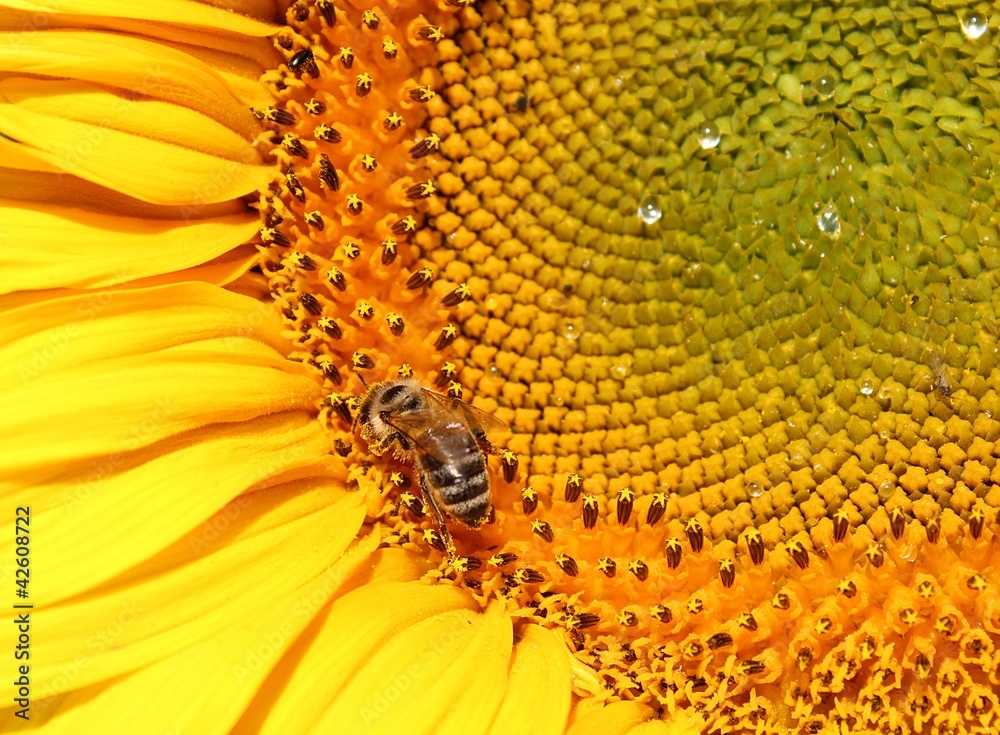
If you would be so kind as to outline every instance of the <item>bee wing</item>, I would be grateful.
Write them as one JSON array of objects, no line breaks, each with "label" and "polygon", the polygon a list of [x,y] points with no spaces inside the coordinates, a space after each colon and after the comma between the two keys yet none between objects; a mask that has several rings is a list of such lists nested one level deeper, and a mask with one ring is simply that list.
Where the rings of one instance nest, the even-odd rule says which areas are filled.
[{"label": "bee wing", "polygon": [[474,434],[481,432],[485,434],[510,432],[506,423],[494,416],[459,399],[447,396],[425,389],[423,394],[430,399],[430,403],[438,405],[446,413],[459,416]]},{"label": "bee wing", "polygon": [[450,423],[460,422],[465,425],[462,414],[448,410],[444,405],[429,400],[423,409],[419,411],[392,415],[384,421],[402,434],[415,446],[419,447],[427,454],[441,462],[449,462],[451,457],[440,454],[437,442],[427,441],[428,435],[439,434],[442,428]]}]

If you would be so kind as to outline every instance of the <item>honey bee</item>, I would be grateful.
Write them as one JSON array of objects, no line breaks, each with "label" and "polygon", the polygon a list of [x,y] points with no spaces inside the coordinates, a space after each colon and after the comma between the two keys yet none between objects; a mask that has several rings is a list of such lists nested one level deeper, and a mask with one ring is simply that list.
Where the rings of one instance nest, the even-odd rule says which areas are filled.
[{"label": "honey bee", "polygon": [[360,425],[362,438],[368,443],[370,451],[378,456],[392,449],[396,458],[412,462],[418,474],[421,491],[435,513],[450,556],[453,556],[453,545],[445,524],[446,515],[472,528],[479,528],[489,516],[492,508],[489,473],[485,454],[497,452],[487,438],[487,432],[508,429],[502,421],[456,398],[451,398],[426,389],[415,379],[396,379],[371,385],[362,399],[354,424],[355,429]]}]

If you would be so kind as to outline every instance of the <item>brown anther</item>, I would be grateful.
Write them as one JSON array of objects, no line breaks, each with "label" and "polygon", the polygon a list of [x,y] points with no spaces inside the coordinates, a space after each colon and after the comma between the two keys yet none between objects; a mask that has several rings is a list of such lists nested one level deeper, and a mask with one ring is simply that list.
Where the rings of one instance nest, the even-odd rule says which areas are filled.
[{"label": "brown anther", "polygon": [[264,227],[259,230],[259,235],[261,239],[262,243],[282,247],[291,247],[291,242],[287,236],[281,232],[271,227]]},{"label": "brown anther", "polygon": [[925,528],[928,542],[934,544],[940,539],[940,522],[938,517],[933,517],[925,524]]},{"label": "brown anther", "polygon": [[427,86],[419,87],[410,91],[409,95],[414,101],[421,102],[428,102],[436,96],[436,92],[431,88]]},{"label": "brown anther", "polygon": [[853,581],[849,580],[844,580],[837,584],[838,591],[844,596],[848,598],[853,598],[857,592],[857,588]]},{"label": "brown anther", "polygon": [[288,126],[295,124],[296,118],[292,113],[286,110],[277,109],[269,106],[264,112],[264,117],[268,120],[280,125]]},{"label": "brown anther", "polygon": [[309,256],[303,253],[293,252],[288,258],[286,262],[292,267],[298,270],[307,271],[312,271],[316,270],[317,266],[316,262]]},{"label": "brown anther", "polygon": [[766,667],[763,662],[751,659],[741,662],[739,665],[740,670],[743,675],[748,676],[764,672]]},{"label": "brown anther", "polygon": [[618,624],[624,627],[633,627],[637,625],[639,621],[638,616],[634,613],[630,611],[621,611],[616,617]]},{"label": "brown anther", "polygon": [[884,562],[884,554],[880,545],[874,544],[867,548],[864,552],[870,563],[876,568],[880,568]]},{"label": "brown anther", "polygon": [[796,657],[796,662],[798,667],[802,672],[807,670],[812,666],[813,658],[813,654],[811,650],[804,647],[799,652]]},{"label": "brown anther", "polygon": [[473,571],[479,569],[482,565],[482,561],[476,557],[472,556],[457,557],[456,562],[460,563],[463,568],[460,568],[459,571]]},{"label": "brown anther", "polygon": [[986,517],[981,507],[977,506],[970,512],[968,524],[971,535],[973,539],[978,540],[980,537],[984,528]]},{"label": "brown anther", "polygon": [[794,540],[788,543],[787,548],[792,558],[799,567],[801,569],[806,569],[809,565],[809,556],[808,552],[800,542]]},{"label": "brown anther", "polygon": [[329,317],[322,317],[316,322],[316,326],[328,336],[334,339],[340,339],[342,336],[342,330],[335,320]]},{"label": "brown anther", "polygon": [[346,278],[341,270],[334,266],[329,269],[326,274],[328,282],[339,291],[345,291],[347,285]]},{"label": "brown anther", "polygon": [[305,104],[304,106],[307,112],[312,115],[319,115],[326,112],[327,108],[326,104],[322,101],[311,97]]},{"label": "brown anther", "polygon": [[441,388],[442,388],[452,382],[457,373],[457,368],[452,362],[445,362],[435,380],[435,386]]},{"label": "brown anther", "polygon": [[628,563],[628,570],[641,582],[645,581],[648,577],[649,569],[647,565],[642,560],[636,560]]},{"label": "brown anther", "polygon": [[435,43],[443,39],[444,35],[442,28],[438,26],[423,26],[418,31],[419,36],[424,39]]},{"label": "brown anther", "polygon": [[406,284],[407,288],[411,290],[415,290],[423,287],[431,283],[434,277],[433,271],[428,266],[420,269],[410,276]]},{"label": "brown anther", "polygon": [[448,385],[447,394],[450,398],[455,398],[461,400],[463,399],[464,391],[464,387],[458,381],[453,381]]},{"label": "brown anther", "polygon": [[401,115],[395,112],[392,112],[384,119],[383,124],[387,130],[395,130],[402,126],[404,121]]},{"label": "brown anther", "polygon": [[896,507],[889,512],[890,520],[890,531],[894,539],[900,539],[905,529],[906,522],[906,518],[903,512],[900,508]]},{"label": "brown anther", "polygon": [[303,23],[309,18],[309,8],[302,0],[298,0],[289,8],[289,12],[296,22]]},{"label": "brown anther", "polygon": [[432,529],[426,529],[423,533],[423,539],[428,545],[440,552],[445,552],[447,549],[447,545],[443,537],[436,531]]},{"label": "brown anther", "polygon": [[791,601],[787,594],[782,592],[779,592],[772,597],[771,602],[772,606],[777,609],[786,610],[790,607]]},{"label": "brown anther", "polygon": [[914,670],[918,677],[925,679],[931,674],[931,666],[930,661],[926,655],[922,653],[918,653],[914,662]]},{"label": "brown anther", "polygon": [[659,492],[653,494],[651,502],[647,512],[645,521],[647,525],[651,526],[661,519],[665,513],[667,497],[665,493]]},{"label": "brown anther", "polygon": [[754,565],[758,565],[763,561],[765,549],[763,542],[763,538],[760,533],[756,528],[751,528],[746,531],[745,538],[750,557]]},{"label": "brown anther", "polygon": [[396,241],[390,238],[388,238],[381,243],[381,261],[383,265],[388,265],[394,262],[398,253]]},{"label": "brown anther", "polygon": [[399,471],[393,471],[389,477],[389,482],[399,488],[408,487],[412,485],[410,478],[405,474]]},{"label": "brown anther", "polygon": [[537,584],[544,581],[544,576],[538,571],[528,567],[524,567],[516,571],[513,576],[515,581],[519,584]]},{"label": "brown anther", "polygon": [[583,496],[582,511],[582,516],[584,527],[591,530],[596,524],[599,508],[597,500],[595,496],[588,494]]},{"label": "brown anther", "polygon": [[600,617],[595,613],[581,613],[573,617],[573,627],[577,629],[583,629],[592,627],[596,625],[600,622]]},{"label": "brown anther", "polygon": [[567,502],[574,502],[579,498],[582,491],[582,478],[577,474],[572,474],[567,477],[564,493],[564,497]]},{"label": "brown anther", "polygon": [[318,316],[322,313],[323,309],[322,305],[316,297],[310,293],[306,292],[301,294],[299,300],[300,305],[309,313],[314,316]]},{"label": "brown anther", "polygon": [[665,548],[665,554],[668,565],[671,569],[676,569],[679,565],[681,561],[683,552],[681,544],[679,540],[675,538],[672,538],[667,541]]},{"label": "brown anther", "polygon": [[697,597],[692,597],[687,601],[686,606],[687,611],[692,615],[699,614],[704,610],[704,604],[701,598]]},{"label": "brown anther", "polygon": [[325,153],[320,155],[319,170],[319,180],[332,191],[338,191],[340,188],[340,182],[339,177],[333,165]]},{"label": "brown anther", "polygon": [[519,463],[517,455],[511,451],[506,449],[501,451],[500,455],[501,465],[505,482],[510,483],[515,479]]},{"label": "brown anther", "polygon": [[690,658],[697,658],[703,653],[704,648],[700,643],[693,641],[689,641],[681,646],[680,650],[685,657]]},{"label": "brown anther", "polygon": [[423,517],[425,513],[425,509],[421,500],[411,493],[405,492],[399,496],[400,501],[407,509],[410,513],[416,517]]},{"label": "brown anther", "polygon": [[953,634],[955,626],[955,619],[949,615],[945,615],[938,619],[935,624],[935,630],[939,633],[949,638]]},{"label": "brown anther", "polygon": [[339,51],[338,56],[342,64],[345,69],[352,69],[355,58],[355,55],[352,48],[348,47],[341,47]]},{"label": "brown anther", "polygon": [[517,561],[518,558],[516,554],[506,552],[493,555],[487,561],[488,565],[498,568],[505,566]]},{"label": "brown anther", "polygon": [[650,607],[650,614],[653,619],[666,624],[672,620],[672,613],[669,608],[661,604],[656,604]]},{"label": "brown anther", "polygon": [[335,394],[327,398],[327,402],[330,407],[346,424],[352,424],[352,415],[347,402],[343,396]]},{"label": "brown anther", "polygon": [[350,194],[347,198],[347,205],[349,213],[356,215],[360,214],[363,209],[363,202],[358,194]]},{"label": "brown anther", "polygon": [[357,258],[360,254],[360,248],[355,242],[347,242],[342,247],[342,251],[346,258],[353,260]]},{"label": "brown anther", "polygon": [[969,577],[967,581],[967,585],[970,589],[982,592],[986,587],[986,580],[984,576],[977,573]]},{"label": "brown anther", "polygon": [[375,366],[375,362],[371,357],[364,353],[356,350],[352,355],[351,361],[354,369],[359,370],[371,369]]},{"label": "brown anther", "polygon": [[342,138],[340,132],[324,123],[321,123],[314,128],[313,133],[314,137],[325,142],[332,143],[340,142]]},{"label": "brown anther", "polygon": [[386,315],[386,321],[391,333],[395,336],[398,336],[402,334],[405,326],[404,321],[401,315],[395,312],[391,312]]},{"label": "brown anther", "polygon": [[572,558],[562,552],[555,557],[556,564],[561,568],[563,572],[570,576],[575,577],[579,573],[577,562]]},{"label": "brown anther", "polygon": [[758,627],[756,620],[750,613],[741,613],[737,619],[737,624],[744,629],[752,631],[756,631]]},{"label": "brown anther", "polygon": [[849,523],[847,510],[842,508],[834,514],[834,525],[833,529],[834,533],[834,540],[840,542],[845,539],[849,528]]},{"label": "brown anther", "polygon": [[828,633],[832,629],[833,623],[829,618],[824,617],[816,622],[813,629],[817,636],[822,636]]},{"label": "brown anther", "polygon": [[361,164],[364,170],[369,173],[373,172],[377,167],[377,162],[374,156],[368,154],[364,154],[361,158]]},{"label": "brown anther", "polygon": [[732,645],[733,644],[733,640],[732,636],[726,633],[717,633],[710,637],[707,642],[709,649],[714,650]]},{"label": "brown anther", "polygon": [[407,379],[413,377],[413,368],[407,363],[402,363],[397,370],[398,377]]},{"label": "brown anther", "polygon": [[617,518],[619,525],[624,525],[629,522],[633,506],[634,494],[632,490],[628,488],[623,488],[617,493],[616,512]]},{"label": "brown anther", "polygon": [[362,14],[362,23],[371,30],[376,30],[380,24],[380,19],[374,10],[369,9],[364,11]]},{"label": "brown anther", "polygon": [[410,186],[406,190],[406,194],[409,199],[413,200],[429,198],[436,193],[436,188],[431,180],[419,183]]},{"label": "brown anther", "polygon": [[336,15],[335,8],[331,0],[316,0],[315,4],[327,25],[330,26],[334,25],[336,20]]},{"label": "brown anther", "polygon": [[541,520],[535,520],[531,522],[531,528],[534,533],[545,541],[550,543],[553,541],[554,537],[553,531],[549,523]]},{"label": "brown anther", "polygon": [[451,324],[447,324],[442,329],[435,344],[435,350],[440,351],[452,344],[457,337],[458,333],[458,328]]},{"label": "brown anther", "polygon": [[417,221],[412,215],[408,215],[393,224],[391,230],[393,233],[399,235],[411,233],[415,231],[417,227]]},{"label": "brown anther", "polygon": [[521,493],[522,505],[522,510],[525,515],[531,515],[537,507],[538,497],[536,491],[529,486],[523,489]]},{"label": "brown anther", "polygon": [[292,155],[305,159],[309,156],[308,151],[300,139],[291,133],[288,133],[283,136],[281,143],[282,147]]},{"label": "brown anther", "polygon": [[321,371],[325,377],[338,386],[342,384],[342,378],[336,366],[327,357],[316,361],[317,366]]},{"label": "brown anther", "polygon": [[719,567],[720,571],[720,579],[725,589],[726,588],[730,588],[734,584],[736,576],[735,565],[732,559],[723,559],[720,563]]},{"label": "brown anther", "polygon": [[285,185],[288,192],[295,198],[301,202],[305,203],[305,192],[298,179],[293,173],[289,171],[285,175]]},{"label": "brown anther", "polygon": [[382,53],[386,59],[395,59],[398,53],[398,46],[391,38],[387,37],[383,40],[382,47]]},{"label": "brown anther", "polygon": [[356,76],[356,82],[355,91],[358,97],[363,97],[371,92],[373,79],[367,71]]},{"label": "brown anther", "polygon": [[933,583],[928,580],[923,580],[917,587],[917,592],[922,598],[927,599],[931,598],[935,593],[935,588]]},{"label": "brown anther", "polygon": [[615,576],[617,568],[616,562],[609,557],[603,557],[598,560],[597,567],[605,576],[611,578]]},{"label": "brown anther", "polygon": [[322,231],[325,227],[325,223],[320,212],[316,210],[304,213],[304,218],[307,224],[316,229]]},{"label": "brown anther", "polygon": [[412,158],[422,158],[439,149],[441,140],[438,136],[432,133],[418,142],[410,149],[409,153]]},{"label": "brown anther", "polygon": [[700,522],[696,519],[692,518],[685,523],[685,529],[690,546],[695,553],[699,553],[702,549],[704,539],[703,528]]}]

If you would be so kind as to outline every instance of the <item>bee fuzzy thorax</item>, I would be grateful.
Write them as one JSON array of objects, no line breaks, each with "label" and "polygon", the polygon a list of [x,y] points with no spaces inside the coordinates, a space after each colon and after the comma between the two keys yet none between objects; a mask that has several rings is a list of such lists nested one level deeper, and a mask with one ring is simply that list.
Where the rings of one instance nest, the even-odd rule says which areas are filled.
[{"label": "bee fuzzy thorax", "polygon": [[412,403],[415,396],[419,396],[423,390],[423,386],[417,381],[412,379],[399,379],[372,384],[362,398],[354,423],[355,429],[360,425],[362,438],[367,444],[371,453],[379,457],[392,449],[394,458],[404,461],[410,460],[412,448],[395,428],[388,423],[387,417],[405,406],[407,399]]}]

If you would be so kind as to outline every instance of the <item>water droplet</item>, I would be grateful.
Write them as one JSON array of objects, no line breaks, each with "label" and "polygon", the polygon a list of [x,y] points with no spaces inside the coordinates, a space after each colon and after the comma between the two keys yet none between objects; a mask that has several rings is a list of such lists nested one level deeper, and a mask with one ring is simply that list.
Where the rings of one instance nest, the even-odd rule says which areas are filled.
[{"label": "water droplet", "polygon": [[568,323],[563,326],[562,331],[562,336],[566,339],[571,340],[575,340],[579,339],[579,331],[575,325],[571,323]]},{"label": "water droplet", "polygon": [[646,224],[653,224],[659,220],[662,216],[662,211],[660,208],[659,201],[657,197],[650,195],[643,198],[638,207],[637,214]]},{"label": "water droplet", "polygon": [[703,149],[712,149],[719,145],[721,138],[721,134],[717,125],[710,121],[704,121],[698,128],[698,139],[699,143]]},{"label": "water droplet", "polygon": [[486,372],[487,376],[492,379],[499,379],[502,377],[500,368],[495,364],[488,365]]},{"label": "water droplet", "polygon": [[963,16],[960,23],[963,34],[970,40],[976,40],[983,36],[988,29],[988,21],[985,15],[978,12],[970,11]]},{"label": "water droplet", "polygon": [[759,497],[764,494],[764,489],[759,483],[755,482],[751,482],[746,485],[746,489],[748,494],[751,498],[755,498]]},{"label": "water droplet", "polygon": [[869,396],[874,393],[874,387],[869,380],[865,380],[860,387],[860,392],[864,395]]},{"label": "water droplet", "polygon": [[631,374],[631,370],[626,364],[618,364],[611,367],[610,373],[613,378],[617,380],[624,380]]},{"label": "water droplet", "polygon": [[841,230],[841,226],[838,213],[834,204],[830,203],[821,209],[817,217],[817,224],[821,231],[834,238],[838,237]]},{"label": "water droplet", "polygon": [[831,97],[835,91],[835,80],[830,74],[824,74],[814,79],[812,85],[814,90],[819,97],[827,98]]}]

